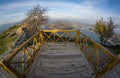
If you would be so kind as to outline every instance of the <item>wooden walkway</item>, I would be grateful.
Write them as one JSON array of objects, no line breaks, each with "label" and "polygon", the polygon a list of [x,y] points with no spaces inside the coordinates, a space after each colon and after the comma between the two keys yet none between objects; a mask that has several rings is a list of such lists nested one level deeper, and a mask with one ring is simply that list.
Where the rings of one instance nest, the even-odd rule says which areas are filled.
[{"label": "wooden walkway", "polygon": [[71,42],[66,44],[58,42],[59,43],[52,44],[54,43],[51,43],[45,44],[44,48],[38,53],[38,55],[33,64],[29,74],[28,77],[29,78],[94,78],[94,73],[89,65],[88,61],[86,59],[80,50],[78,46]]}]

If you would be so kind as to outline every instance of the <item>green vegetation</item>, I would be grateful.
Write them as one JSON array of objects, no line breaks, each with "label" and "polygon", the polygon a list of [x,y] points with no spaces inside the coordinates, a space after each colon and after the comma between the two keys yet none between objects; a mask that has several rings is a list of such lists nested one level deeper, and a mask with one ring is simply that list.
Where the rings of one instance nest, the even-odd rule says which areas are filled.
[{"label": "green vegetation", "polygon": [[109,38],[110,39],[114,34],[115,36],[114,30],[116,27],[120,27],[117,25],[114,24],[116,23],[112,20],[111,16],[108,21],[104,21],[103,18],[96,22],[95,27],[95,31],[98,35],[99,34],[101,42],[101,44],[107,47],[111,50],[116,54],[120,54],[120,47],[114,46],[108,47],[110,46],[105,45],[105,44]]},{"label": "green vegetation", "polygon": [[117,48],[113,50],[116,54],[120,54],[120,48]]},{"label": "green vegetation", "polygon": [[114,22],[111,17],[110,17],[108,21],[104,21],[103,18],[96,22],[95,27],[95,31],[98,35],[99,34],[102,46],[103,44],[104,46],[106,42],[114,33],[114,27],[115,29],[117,25],[114,24]]},{"label": "green vegetation", "polygon": [[116,45],[114,46],[105,46],[114,54],[120,54],[120,45]]},{"label": "green vegetation", "polygon": [[116,46],[114,46],[110,48],[115,54],[120,54],[120,45]]},{"label": "green vegetation", "polygon": [[20,34],[16,34],[16,30],[20,27],[22,26],[20,25],[16,25],[14,26],[13,26],[9,28],[0,34],[0,55],[4,53],[9,50],[9,49],[14,47],[14,42],[19,38]]}]

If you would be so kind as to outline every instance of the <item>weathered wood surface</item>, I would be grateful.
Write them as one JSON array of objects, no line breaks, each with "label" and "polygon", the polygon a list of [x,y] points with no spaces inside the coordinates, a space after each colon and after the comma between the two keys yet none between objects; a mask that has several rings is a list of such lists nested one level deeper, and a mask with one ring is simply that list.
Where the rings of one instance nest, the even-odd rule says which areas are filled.
[{"label": "weathered wood surface", "polygon": [[35,61],[34,62],[32,67],[28,76],[28,78],[94,78],[94,73],[91,68],[88,62],[82,53],[77,45],[74,44],[76,43],[66,43],[68,44],[60,43],[52,44],[54,43],[49,43],[47,44],[46,44],[44,48],[40,51]]}]

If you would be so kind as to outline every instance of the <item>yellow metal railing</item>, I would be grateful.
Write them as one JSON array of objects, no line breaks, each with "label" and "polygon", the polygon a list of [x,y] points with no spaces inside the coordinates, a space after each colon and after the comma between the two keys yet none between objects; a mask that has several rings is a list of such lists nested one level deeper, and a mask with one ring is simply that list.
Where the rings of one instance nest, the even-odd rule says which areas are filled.
[{"label": "yellow metal railing", "polygon": [[85,34],[81,32],[80,33],[80,37],[79,42],[80,48],[83,52],[90,64],[95,72],[96,76],[96,78],[100,78],[101,77],[107,72],[111,70],[116,64],[120,63],[120,58],[114,55],[109,51],[105,48],[92,39],[90,38]]},{"label": "yellow metal railing", "polygon": [[47,42],[55,42],[53,43],[60,42],[65,42],[63,43],[72,42],[70,41],[75,42],[77,43],[78,42],[78,38],[76,38],[77,36],[77,32],[79,31],[73,30],[44,30],[42,31],[43,33],[44,41]]},{"label": "yellow metal railing", "polygon": [[[26,78],[32,65],[36,55],[37,55],[38,52],[42,47],[44,43],[51,40],[52,42],[56,42],[60,41],[64,42],[68,42],[72,40],[73,40],[73,36],[74,34],[75,36],[77,31],[73,30],[44,30],[39,32],[38,32],[26,41],[16,49],[14,51],[1,61],[0,62],[0,66],[6,71],[12,75],[17,78]],[[65,35],[65,38],[62,37]],[[61,36],[60,34],[61,32]]]},{"label": "yellow metal railing", "polygon": [[27,75],[29,71],[34,60],[36,55],[37,55],[37,53],[41,48],[43,44],[42,39],[42,34],[39,33],[41,32],[37,32],[37,33],[26,41],[16,49],[4,59],[0,62],[0,66],[6,71],[11,74],[16,78],[25,78]]},{"label": "yellow metal railing", "polygon": [[119,58],[116,57],[110,52],[102,46],[87,36],[83,33],[78,30],[40,30],[42,31],[38,32],[26,41],[10,54],[4,59],[0,62],[0,65],[4,70],[8,72],[12,75],[17,78],[26,78],[33,63],[36,55],[37,55],[38,51],[40,51],[43,45],[47,42],[54,42],[52,43],[61,42],[65,42],[63,43],[71,42],[71,41],[76,43],[76,44],[80,46],[80,48],[88,60],[93,69],[96,73],[96,77],[99,78],[112,68],[119,62]]}]

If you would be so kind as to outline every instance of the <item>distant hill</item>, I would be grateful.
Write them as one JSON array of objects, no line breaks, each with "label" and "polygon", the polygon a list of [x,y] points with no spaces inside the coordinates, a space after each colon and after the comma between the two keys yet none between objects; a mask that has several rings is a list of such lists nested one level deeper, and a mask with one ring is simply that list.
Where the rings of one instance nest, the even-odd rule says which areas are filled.
[{"label": "distant hill", "polygon": [[73,26],[72,22],[60,21],[55,21],[57,22],[48,23],[47,26],[53,29],[70,29],[74,28],[74,24]]},{"label": "distant hill", "polygon": [[49,27],[55,29],[65,29],[78,28],[84,27],[85,28],[89,28],[93,27],[93,25],[81,22],[79,20],[75,20],[63,19],[50,19],[47,25]]},{"label": "distant hill", "polygon": [[[18,40],[21,35],[22,31],[22,25],[18,24],[13,26],[12,26],[6,30],[4,32],[0,33],[0,55],[8,51],[10,51],[10,49],[14,47],[14,43]],[[7,26],[5,27],[10,27],[8,26]]]},{"label": "distant hill", "polygon": [[16,25],[16,24],[20,24],[21,22],[20,20],[19,22],[9,23],[4,24],[0,25],[0,33],[4,31],[10,27]]},{"label": "distant hill", "polygon": [[81,21],[78,19],[63,19],[51,18],[53,19],[49,19],[48,24],[58,22],[66,22],[75,26],[85,27],[89,28],[93,27],[94,24],[90,23],[88,23],[85,21]]}]

